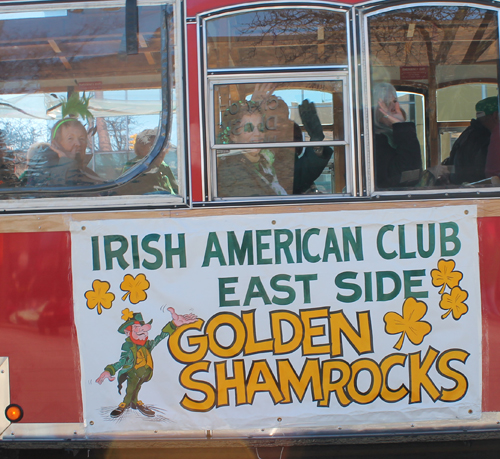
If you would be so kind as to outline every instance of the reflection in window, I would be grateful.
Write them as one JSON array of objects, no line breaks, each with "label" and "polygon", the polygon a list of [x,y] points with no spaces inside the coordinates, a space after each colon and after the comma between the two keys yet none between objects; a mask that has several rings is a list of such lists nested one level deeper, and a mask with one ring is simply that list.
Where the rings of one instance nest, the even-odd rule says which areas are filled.
[{"label": "reflection in window", "polygon": [[[264,135],[260,141],[265,142],[281,142],[330,140],[339,141],[344,140],[345,136],[344,131],[343,80],[317,81],[311,82],[305,81],[265,84],[234,84],[214,85],[214,115],[217,122],[216,130],[220,130],[223,125],[227,128],[227,124],[223,119],[224,113],[236,110],[237,105],[232,109],[232,105],[245,100],[252,100],[259,103],[259,110],[263,113],[265,125]],[[315,105],[310,107],[310,111],[314,110],[319,122],[317,129],[322,133],[311,134],[303,122],[307,124],[308,106],[304,105],[305,100]],[[262,87],[271,89],[272,94],[260,95]],[[293,130],[294,123],[300,127],[300,132]],[[217,131],[216,138],[220,138],[221,133]]]},{"label": "reflection in window", "polygon": [[[439,133],[439,142],[440,162],[447,161],[452,161],[449,157],[455,143],[463,132],[470,126],[471,122],[476,116],[475,106],[478,101],[488,97],[495,96],[498,92],[498,84],[486,83],[466,83],[458,85],[446,86],[437,90],[437,110]],[[461,100],[460,105],[452,102],[457,100]]]},{"label": "reflection in window", "polygon": [[[467,127],[469,140],[455,143],[455,151],[450,155],[451,142],[439,135],[449,129],[453,130],[461,126],[448,124],[451,113],[460,118],[465,110],[476,117],[476,104],[491,95],[496,96],[496,90],[472,94],[468,84],[497,83],[498,41],[498,25],[496,12],[488,10],[463,6],[424,6],[397,10],[372,16],[368,19],[373,110],[375,189],[388,189],[442,186],[469,186],[485,179],[485,166],[491,130],[485,124],[486,118],[475,120]],[[398,143],[398,137],[404,125],[408,126],[409,121],[386,123],[387,119],[393,122],[395,113],[387,112],[389,101],[384,101],[382,109],[379,98],[373,91],[382,83],[390,84],[398,89],[407,91],[411,88],[415,93],[426,94],[426,111],[427,125],[425,146],[420,142],[420,148],[425,148],[423,170],[418,180],[405,182],[401,179],[412,161]],[[387,160],[393,165],[393,180],[383,180]],[[455,90],[440,89],[453,86]]]},{"label": "reflection in window", "polygon": [[417,136],[415,123],[408,120],[406,113],[402,108],[395,87],[388,83],[376,83],[373,88],[373,139],[375,163],[374,167],[376,185],[380,188],[398,188],[416,185],[420,178],[422,170],[421,150],[419,141]]},{"label": "reflection in window", "polygon": [[[343,94],[343,82],[339,80],[310,82],[301,81],[267,84],[234,84],[214,85],[214,119],[218,121],[213,136],[216,145],[217,193],[219,197],[280,196],[296,194],[323,193],[343,193],[345,186],[345,170]],[[308,145],[308,142],[324,142],[324,145]],[[284,142],[292,145],[281,146]],[[230,147],[238,144],[238,149]]]},{"label": "reflection in window", "polygon": [[345,193],[345,150],[343,146],[273,148],[269,149],[254,147],[237,150],[221,150],[217,152],[217,171],[218,197],[224,197],[286,196],[291,195]]},{"label": "reflection in window", "polygon": [[[44,12],[31,12],[0,16],[0,68],[2,75],[0,86],[0,128],[3,140],[2,169],[13,171],[15,180],[0,183],[3,188],[12,187],[29,191],[29,187],[83,186],[89,184],[111,182],[140,163],[155,145],[162,107],[161,55],[162,51],[161,26],[162,6],[140,6],[139,11],[139,54],[129,56],[125,52],[125,8],[102,9],[90,8]],[[177,193],[178,187],[172,171],[177,169],[176,145],[169,144],[156,160],[145,172],[139,186],[137,177],[121,187],[103,194],[116,194]],[[75,109],[71,103],[82,100],[88,113],[82,116],[82,107]],[[76,119],[61,123],[63,117]],[[158,184],[167,183],[164,189]],[[172,169],[166,162],[172,162]]]},{"label": "reflection in window", "polygon": [[347,65],[346,22],[345,14],[326,10],[302,8],[282,8],[284,9],[259,10],[231,15],[207,21],[208,67],[218,69],[227,68],[295,66],[314,65]]},{"label": "reflection in window", "polygon": [[415,124],[417,138],[420,144],[422,164],[426,164],[426,160],[425,153],[426,155],[425,108],[425,99],[423,95],[415,93],[402,91],[398,91],[397,94],[401,109],[406,114],[406,120]]}]

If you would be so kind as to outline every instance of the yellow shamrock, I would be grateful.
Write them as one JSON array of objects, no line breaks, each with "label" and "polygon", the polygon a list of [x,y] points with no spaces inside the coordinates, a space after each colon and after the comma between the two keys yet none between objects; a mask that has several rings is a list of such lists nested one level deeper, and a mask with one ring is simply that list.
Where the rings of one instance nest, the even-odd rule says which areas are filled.
[{"label": "yellow shamrock", "polygon": [[452,288],[458,286],[463,275],[460,271],[454,271],[455,265],[454,260],[447,260],[442,259],[438,261],[438,269],[433,269],[431,272],[432,280],[432,284],[436,287],[443,286],[439,292],[441,295],[444,291],[446,286]]},{"label": "yellow shamrock", "polygon": [[396,334],[401,333],[401,337],[393,348],[400,350],[406,335],[413,344],[417,345],[421,343],[426,335],[429,334],[432,328],[429,323],[421,320],[425,315],[427,311],[427,306],[424,302],[420,302],[412,297],[408,297],[403,304],[402,316],[394,312],[389,312],[383,317],[386,324],[385,331],[389,334]]},{"label": "yellow shamrock", "polygon": [[454,320],[458,320],[462,315],[466,314],[468,310],[468,306],[464,302],[468,297],[468,291],[463,290],[459,287],[454,287],[449,294],[445,293],[442,297],[442,299],[439,304],[440,308],[447,311],[442,317],[444,320],[452,311]]},{"label": "yellow shamrock", "polygon": [[121,319],[126,322],[134,317],[134,313],[127,308],[123,310],[122,309],[122,314]]},{"label": "yellow shamrock", "polygon": [[121,290],[126,292],[122,299],[124,302],[129,295],[129,299],[132,304],[136,304],[143,301],[147,298],[146,290],[150,287],[150,283],[147,280],[144,274],[138,274],[135,278],[131,275],[127,274],[124,279],[120,286]]},{"label": "yellow shamrock", "polygon": [[92,290],[87,291],[85,294],[87,301],[87,306],[89,309],[93,309],[97,307],[97,311],[99,315],[102,313],[102,308],[110,309],[115,298],[115,294],[108,292],[110,285],[107,281],[94,280],[92,284]]}]

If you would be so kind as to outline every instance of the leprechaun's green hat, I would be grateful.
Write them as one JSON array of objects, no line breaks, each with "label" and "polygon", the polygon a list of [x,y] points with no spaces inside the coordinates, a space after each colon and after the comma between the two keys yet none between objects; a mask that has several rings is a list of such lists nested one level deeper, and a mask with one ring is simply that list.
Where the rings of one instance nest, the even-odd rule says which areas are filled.
[{"label": "leprechaun's green hat", "polygon": [[[129,326],[133,325],[135,323],[139,323],[140,325],[144,325],[145,323],[142,316],[142,313],[139,312],[135,313],[126,309],[121,312],[123,313],[122,318],[122,319],[126,321],[119,327],[118,332],[124,334],[125,334],[125,329]],[[150,324],[153,322],[153,319],[152,319],[147,323]]]}]

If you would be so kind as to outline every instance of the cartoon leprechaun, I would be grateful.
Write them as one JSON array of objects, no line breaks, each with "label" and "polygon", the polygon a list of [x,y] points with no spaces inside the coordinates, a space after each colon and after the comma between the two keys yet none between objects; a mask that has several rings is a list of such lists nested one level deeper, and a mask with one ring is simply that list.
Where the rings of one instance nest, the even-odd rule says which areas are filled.
[{"label": "cartoon leprechaun", "polygon": [[143,384],[151,379],[153,374],[153,363],[151,352],[157,344],[168,336],[173,334],[177,328],[182,325],[192,323],[197,320],[197,316],[193,314],[178,315],[172,307],[168,308],[172,316],[172,320],[164,326],[161,333],[152,340],[148,340],[148,333],[151,328],[152,319],[146,325],[140,312],[135,313],[127,309],[122,310],[122,318],[125,322],[118,328],[118,332],[125,334],[127,338],[121,348],[122,352],[118,362],[106,366],[102,374],[95,380],[99,385],[106,379],[114,381],[114,376],[118,370],[118,391],[121,395],[122,384],[127,381],[126,393],[122,403],[110,413],[110,417],[119,417],[129,408],[136,409],[146,416],[151,417],[155,416],[155,412],[144,405],[142,401],[138,400],[138,394]]}]

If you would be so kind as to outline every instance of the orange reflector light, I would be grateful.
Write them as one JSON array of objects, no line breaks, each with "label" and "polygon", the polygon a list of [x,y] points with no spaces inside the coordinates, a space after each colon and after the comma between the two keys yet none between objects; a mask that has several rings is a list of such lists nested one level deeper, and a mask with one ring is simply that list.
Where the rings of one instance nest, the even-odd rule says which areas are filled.
[{"label": "orange reflector light", "polygon": [[19,405],[15,404],[12,404],[6,407],[5,413],[6,417],[9,421],[14,423],[19,421],[23,418],[23,414],[24,414],[22,409]]}]

